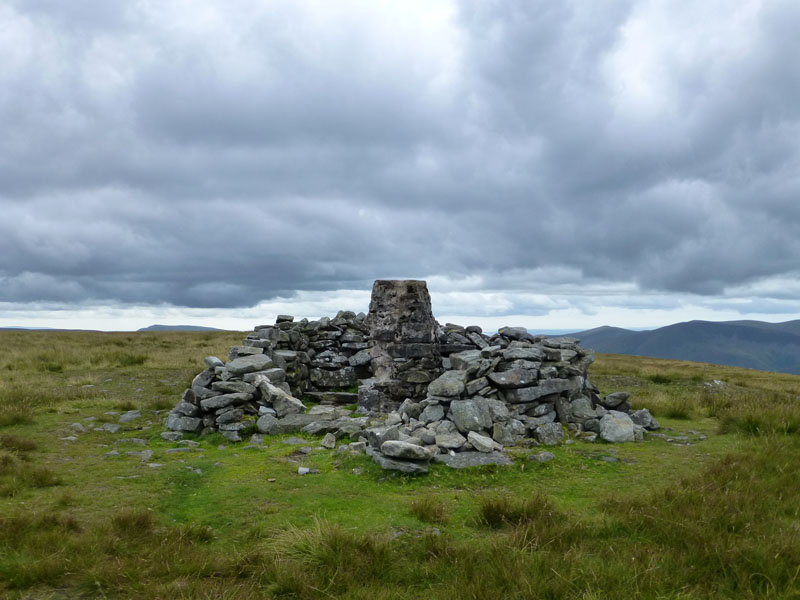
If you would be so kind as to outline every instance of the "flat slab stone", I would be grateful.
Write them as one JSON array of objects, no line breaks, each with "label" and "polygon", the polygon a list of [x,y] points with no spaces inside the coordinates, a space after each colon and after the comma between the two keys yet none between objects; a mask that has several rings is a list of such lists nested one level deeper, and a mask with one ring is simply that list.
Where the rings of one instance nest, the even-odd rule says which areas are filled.
[{"label": "flat slab stone", "polygon": [[445,464],[452,468],[459,469],[490,464],[495,464],[505,466],[513,465],[513,460],[505,454],[497,452],[488,453],[476,452],[461,452],[453,455],[447,454],[441,454],[437,455],[433,458],[433,462]]},{"label": "flat slab stone", "polygon": [[420,473],[427,473],[429,469],[427,461],[419,461],[405,460],[388,457],[376,451],[372,447],[367,447],[366,452],[373,460],[377,464],[384,470],[393,470],[402,472],[415,474]]}]

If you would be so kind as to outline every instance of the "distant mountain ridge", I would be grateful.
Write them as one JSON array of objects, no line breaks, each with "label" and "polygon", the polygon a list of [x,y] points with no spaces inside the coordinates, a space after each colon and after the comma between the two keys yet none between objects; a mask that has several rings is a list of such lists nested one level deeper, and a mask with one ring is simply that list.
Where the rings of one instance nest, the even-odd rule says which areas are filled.
[{"label": "distant mountain ridge", "polygon": [[167,331],[223,331],[223,330],[211,327],[187,325],[163,325],[155,324],[150,326],[138,329],[137,332]]},{"label": "distant mountain ridge", "polygon": [[603,353],[624,354],[703,362],[796,374],[800,374],[800,320],[777,323],[746,320],[721,322],[701,321],[697,320],[679,323],[648,331],[634,331],[621,328],[605,326],[572,334],[581,339],[581,345]]}]

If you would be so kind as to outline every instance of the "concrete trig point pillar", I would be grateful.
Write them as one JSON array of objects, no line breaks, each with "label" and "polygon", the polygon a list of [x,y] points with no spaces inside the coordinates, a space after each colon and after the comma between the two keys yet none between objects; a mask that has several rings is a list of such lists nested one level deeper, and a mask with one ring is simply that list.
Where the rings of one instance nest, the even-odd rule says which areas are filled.
[{"label": "concrete trig point pillar", "polygon": [[359,403],[371,409],[384,410],[394,408],[406,398],[417,398],[424,397],[428,384],[442,372],[441,361],[436,335],[437,324],[432,314],[430,297],[425,280],[375,280],[366,324],[370,330],[370,346],[371,364],[374,380],[360,396]]}]

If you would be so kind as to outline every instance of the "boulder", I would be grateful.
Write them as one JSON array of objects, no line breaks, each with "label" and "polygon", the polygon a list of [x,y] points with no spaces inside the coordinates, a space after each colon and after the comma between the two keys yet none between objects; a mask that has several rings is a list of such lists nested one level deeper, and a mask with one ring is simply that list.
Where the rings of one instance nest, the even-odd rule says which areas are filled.
[{"label": "boulder", "polygon": [[629,415],[633,423],[649,430],[656,430],[660,428],[659,423],[654,419],[649,410],[645,408],[631,412]]},{"label": "boulder", "polygon": [[626,392],[615,392],[605,396],[601,403],[605,407],[610,409],[618,407],[621,404],[627,402],[630,396],[630,394]]},{"label": "boulder", "polygon": [[466,438],[459,433],[454,423],[450,421],[443,421],[436,430],[435,435],[435,442],[438,447],[450,450],[459,449],[467,442]]},{"label": "boulder", "polygon": [[537,383],[538,375],[538,370],[520,369],[513,368],[505,371],[489,373],[487,377],[495,387],[502,389],[513,389],[533,386]]},{"label": "boulder", "polygon": [[469,350],[451,354],[449,358],[452,369],[465,371],[472,365],[480,362],[481,358],[481,350]]},{"label": "boulder", "polygon": [[229,374],[240,375],[251,372],[264,370],[273,366],[272,360],[266,354],[254,354],[239,357],[231,361],[225,366]]},{"label": "boulder", "polygon": [[418,416],[418,420],[423,423],[427,424],[435,421],[439,421],[443,419],[445,413],[443,407],[437,404],[433,404],[426,407]]},{"label": "boulder", "polygon": [[610,410],[600,421],[600,430],[599,435],[604,441],[615,443],[630,442],[634,441],[634,424],[629,415],[615,410]]},{"label": "boulder", "polygon": [[256,389],[255,386],[243,381],[227,380],[229,381],[216,381],[211,384],[211,389],[224,393],[242,393],[255,394]]},{"label": "boulder", "polygon": [[465,388],[466,378],[466,372],[458,370],[445,371],[440,377],[430,383],[428,387],[428,394],[433,396],[452,397],[459,397]]},{"label": "boulder", "polygon": [[450,409],[452,413],[452,421],[460,432],[464,433],[470,431],[481,431],[490,428],[492,424],[491,414],[484,398],[476,397],[476,398],[465,400],[454,400],[451,402]]},{"label": "boulder", "polygon": [[485,453],[481,452],[468,451],[452,454],[439,454],[433,457],[433,462],[438,463],[442,463],[452,468],[459,469],[492,464],[507,466],[513,465],[513,460],[505,454],[498,452]]},{"label": "boulder", "polygon": [[214,411],[229,405],[235,405],[242,404],[253,399],[253,394],[239,393],[232,393],[215,396],[200,401],[201,408],[205,411]]},{"label": "boulder", "polygon": [[429,460],[432,456],[431,452],[422,446],[404,441],[396,440],[387,440],[380,446],[380,451],[384,456],[407,459],[425,461]]},{"label": "boulder", "polygon": [[264,400],[271,403],[274,410],[279,418],[283,417],[289,414],[294,414],[303,413],[306,409],[305,405],[298,399],[285,392],[284,390],[272,384],[268,378],[264,376],[259,376],[255,378],[255,385],[260,392]]},{"label": "boulder", "polygon": [[168,416],[165,425],[166,428],[173,431],[180,431],[195,432],[200,430],[202,426],[202,419],[194,417],[183,416],[183,415],[173,413]]},{"label": "boulder", "polygon": [[559,423],[546,423],[548,424],[539,425],[535,430],[535,438],[542,444],[550,446],[559,444],[564,438],[564,433],[562,425]]},{"label": "boulder", "polygon": [[492,452],[498,444],[489,437],[475,432],[476,431],[470,431],[467,436],[467,440],[476,451],[485,453]]},{"label": "boulder", "polygon": [[392,426],[386,426],[369,428],[364,430],[364,433],[370,446],[379,450],[386,441],[399,440],[399,432],[400,428],[397,424]]},{"label": "boulder", "polygon": [[498,443],[504,446],[513,446],[526,435],[526,427],[522,422],[516,419],[512,419],[507,422],[499,422],[494,424],[492,430],[492,438]]},{"label": "boulder", "polygon": [[372,457],[373,461],[385,470],[393,470],[411,474],[419,474],[428,472],[428,461],[416,461],[404,459],[399,459],[386,456],[371,447],[366,447],[367,454]]}]

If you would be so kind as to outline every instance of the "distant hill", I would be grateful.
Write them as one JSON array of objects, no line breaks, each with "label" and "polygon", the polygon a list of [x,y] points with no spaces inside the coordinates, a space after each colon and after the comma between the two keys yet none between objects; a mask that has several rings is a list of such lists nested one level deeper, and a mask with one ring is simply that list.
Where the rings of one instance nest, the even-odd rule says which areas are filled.
[{"label": "distant hill", "polygon": [[636,331],[606,326],[571,334],[580,339],[582,346],[604,353],[624,354],[703,362],[795,374],[800,374],[800,320],[778,323],[745,320],[722,322],[696,321],[685,322],[647,331]]},{"label": "distant hill", "polygon": [[143,328],[141,328],[136,331],[140,332],[167,331],[224,331],[221,329],[201,326],[185,325],[163,325],[156,324]]}]

